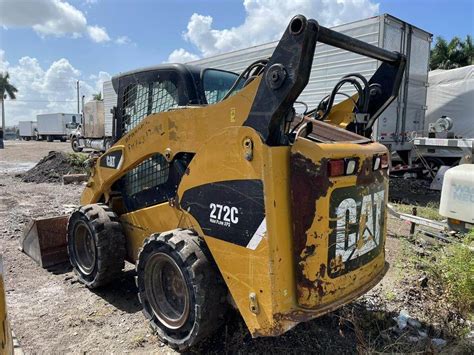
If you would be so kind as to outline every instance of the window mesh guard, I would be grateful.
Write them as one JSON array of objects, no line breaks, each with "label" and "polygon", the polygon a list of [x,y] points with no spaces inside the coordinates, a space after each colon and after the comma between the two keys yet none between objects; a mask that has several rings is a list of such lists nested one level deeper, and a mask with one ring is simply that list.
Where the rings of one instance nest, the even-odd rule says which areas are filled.
[{"label": "window mesh guard", "polygon": [[178,105],[178,91],[176,86],[170,81],[161,81],[163,82],[144,83],[132,84],[125,89],[122,102],[122,134],[125,134],[134,128],[147,116],[154,113],[162,112]]},{"label": "window mesh guard", "polygon": [[123,176],[126,195],[132,196],[142,191],[158,186],[167,182],[169,174],[169,164],[161,154],[156,154],[140,163],[138,166],[131,170]]}]

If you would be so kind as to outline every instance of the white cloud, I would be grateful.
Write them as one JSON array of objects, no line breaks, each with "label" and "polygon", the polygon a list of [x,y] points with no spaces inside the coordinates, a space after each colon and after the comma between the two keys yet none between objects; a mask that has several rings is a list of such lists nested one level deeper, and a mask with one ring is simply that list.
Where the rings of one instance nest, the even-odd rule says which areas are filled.
[{"label": "white cloud", "polygon": [[127,36],[120,36],[116,38],[115,41],[116,44],[123,45],[131,43],[130,37],[129,39]]},{"label": "white cloud", "polygon": [[[302,14],[309,18],[315,18],[321,25],[332,26],[343,23],[372,16],[378,13],[379,5],[371,0],[296,0],[284,2],[276,0],[243,0],[246,16],[244,22],[238,26],[224,29],[213,29],[213,17],[194,13],[191,17],[183,34],[184,39],[194,45],[198,51],[198,55],[205,57],[276,40],[280,38],[290,19],[297,14]],[[187,56],[194,54],[188,52]],[[179,49],[172,52],[170,56],[174,53]]]},{"label": "white cloud", "polygon": [[199,56],[195,54],[189,52],[182,48],[181,48],[174,50],[169,56],[167,62],[174,63],[183,63],[199,59]]},{"label": "white cloud", "polygon": [[97,26],[92,26],[87,24],[87,20],[83,12],[67,2],[62,0],[36,0],[32,1],[20,0],[2,0],[0,3],[0,25],[6,28],[26,27],[31,28],[41,37],[52,36],[60,37],[68,35],[74,38],[80,37],[84,34],[88,34],[91,39],[98,43],[109,41],[110,39],[105,28]]},{"label": "white cloud", "polygon": [[9,64],[6,60],[5,55],[5,51],[1,49],[0,50],[0,73],[6,71],[9,65]]},{"label": "white cloud", "polygon": [[98,43],[110,41],[110,38],[105,29],[105,28],[97,26],[87,26],[87,31],[90,37],[94,42]]},{"label": "white cloud", "polygon": [[34,120],[37,114],[56,112],[76,112],[77,108],[76,95],[76,82],[80,80],[80,96],[85,95],[87,100],[91,99],[92,95],[102,90],[102,81],[110,80],[110,74],[102,71],[95,75],[85,79],[80,70],[74,67],[65,57],[54,62],[47,68],[42,67],[37,59],[28,56],[20,58],[19,62],[12,64],[7,62],[4,51],[0,50],[0,69],[9,71],[11,83],[18,89],[17,100],[7,100],[5,107],[6,111],[6,125],[16,124],[21,120]]}]

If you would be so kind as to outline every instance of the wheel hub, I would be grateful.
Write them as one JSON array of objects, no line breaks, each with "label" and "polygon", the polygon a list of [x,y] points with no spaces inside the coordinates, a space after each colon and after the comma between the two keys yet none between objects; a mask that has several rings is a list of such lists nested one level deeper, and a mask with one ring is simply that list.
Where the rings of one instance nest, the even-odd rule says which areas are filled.
[{"label": "wheel hub", "polygon": [[181,327],[185,324],[189,314],[189,292],[183,272],[172,257],[164,253],[159,252],[151,256],[146,265],[145,276],[145,291],[155,316],[167,327],[171,329],[177,329]]},{"label": "wheel hub", "polygon": [[85,224],[82,222],[76,226],[74,240],[74,250],[78,267],[83,274],[89,275],[93,272],[96,262],[96,248],[94,239],[89,229]]}]

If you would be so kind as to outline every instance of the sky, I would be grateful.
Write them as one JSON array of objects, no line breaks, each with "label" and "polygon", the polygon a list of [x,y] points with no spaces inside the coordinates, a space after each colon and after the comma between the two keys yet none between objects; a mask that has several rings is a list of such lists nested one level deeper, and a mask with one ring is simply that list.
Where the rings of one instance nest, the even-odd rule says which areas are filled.
[{"label": "sky", "polygon": [[101,90],[103,81],[120,72],[165,62],[184,62],[279,39],[290,18],[299,13],[317,20],[321,25],[332,26],[381,14],[388,13],[431,33],[449,39],[455,36],[463,37],[474,32],[474,0],[248,0],[170,0],[164,1],[142,0],[0,0],[0,72],[9,71],[11,81],[18,89],[17,100],[7,100],[5,105],[7,126],[15,124],[21,120],[34,120],[37,114],[49,112],[74,112],[76,108],[76,80],[80,82],[81,96],[85,95],[87,99]]}]

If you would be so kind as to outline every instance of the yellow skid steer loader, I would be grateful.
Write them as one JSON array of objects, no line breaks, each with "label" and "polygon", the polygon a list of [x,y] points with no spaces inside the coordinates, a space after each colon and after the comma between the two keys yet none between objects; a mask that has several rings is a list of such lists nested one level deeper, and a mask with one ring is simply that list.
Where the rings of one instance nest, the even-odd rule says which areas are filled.
[{"label": "yellow skid steer loader", "polygon": [[[331,311],[365,293],[382,278],[388,267],[385,257],[388,152],[384,146],[370,140],[373,123],[398,94],[405,65],[405,57],[335,32],[299,15],[291,20],[271,58],[255,62],[239,75],[227,71],[176,64],[168,64],[121,74],[112,80],[118,99],[114,114],[114,145],[94,161],[89,180],[81,198],[81,207],[70,215],[67,225],[67,247],[70,261],[81,282],[91,289],[112,282],[127,261],[136,265],[138,293],[144,313],[161,339],[181,351],[209,335],[222,324],[226,310],[231,305],[239,310],[252,336],[278,336],[298,324]],[[358,73],[345,75],[317,107],[300,115],[295,112],[294,104],[308,82],[317,41],[381,61],[380,67],[369,81]],[[343,85],[352,85],[357,93],[336,104]]]}]

